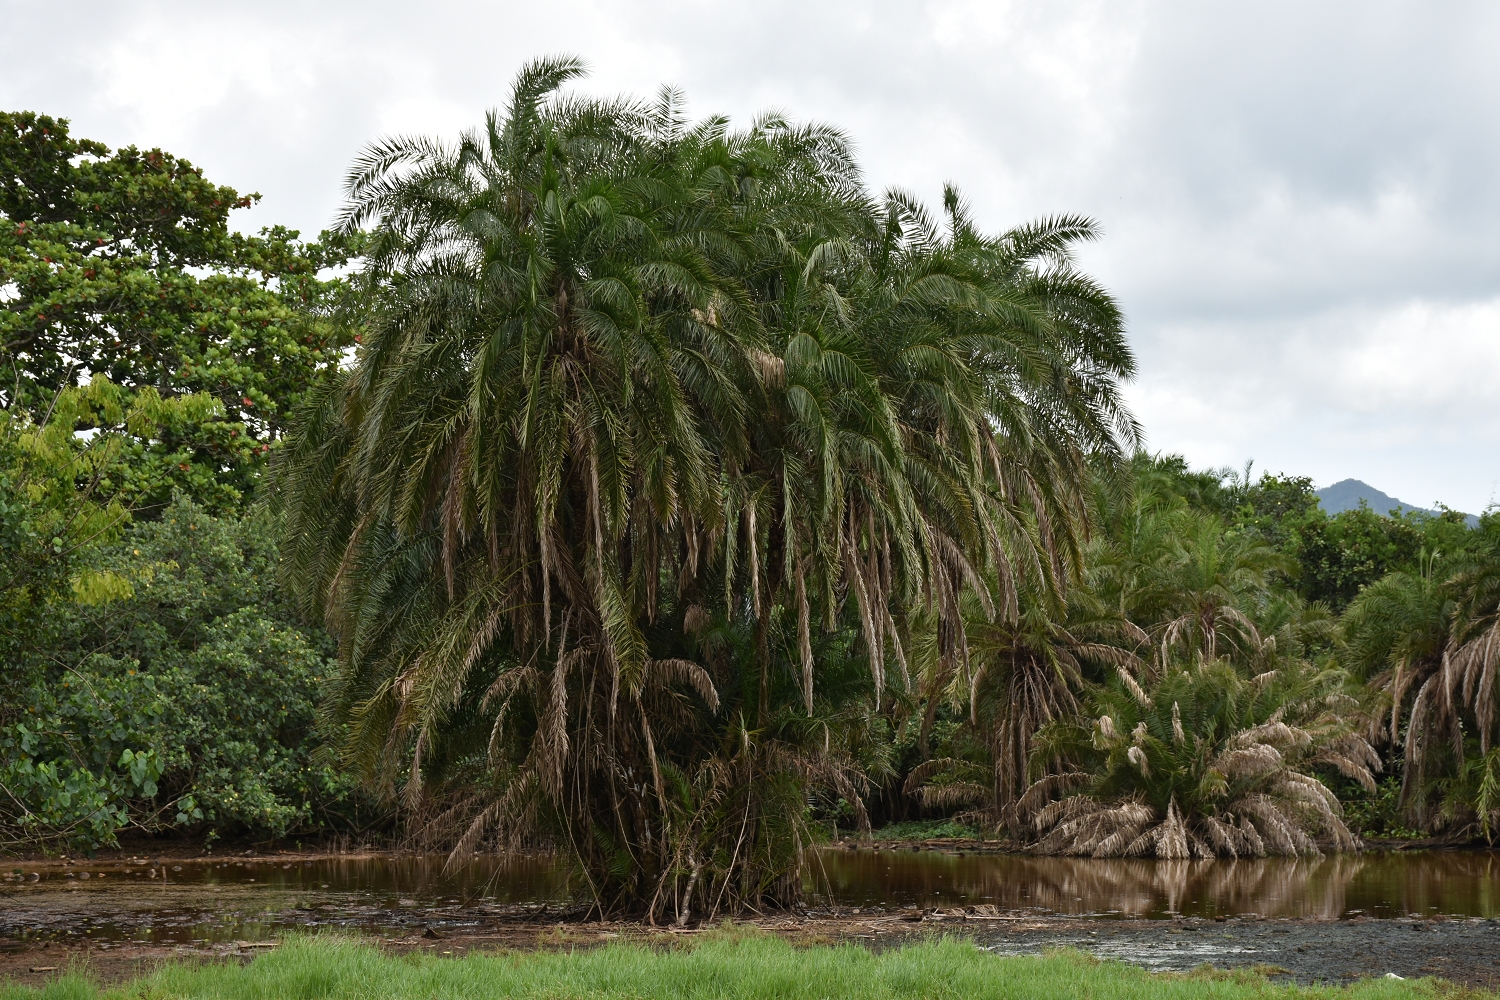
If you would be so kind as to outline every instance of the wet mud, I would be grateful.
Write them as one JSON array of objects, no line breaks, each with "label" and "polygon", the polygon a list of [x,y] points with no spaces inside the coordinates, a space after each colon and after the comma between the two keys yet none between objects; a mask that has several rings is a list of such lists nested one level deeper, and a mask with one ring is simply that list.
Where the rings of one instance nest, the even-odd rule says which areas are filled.
[{"label": "wet mud", "polygon": [[[941,935],[964,938],[999,956],[1031,955],[1071,947],[1104,959],[1126,962],[1159,972],[1188,972],[1207,965],[1222,969],[1251,968],[1282,981],[1340,983],[1392,973],[1407,978],[1436,977],[1468,987],[1500,988],[1500,921],[1482,919],[1427,921],[1409,919],[1326,921],[1288,919],[1209,921],[1196,918],[1168,921],[1001,917],[991,919],[935,914],[873,917],[816,914],[810,917],[766,917],[732,924],[782,936],[800,945],[854,943],[882,949]],[[513,918],[466,922],[449,928],[371,935],[382,948],[397,953],[419,951],[438,956],[460,956],[477,952],[588,947],[623,941],[670,947],[689,942],[709,929],[653,927],[631,922],[539,921],[518,913]],[[158,944],[136,941],[0,942],[0,979],[39,984],[77,966],[100,980],[115,983],[143,975],[167,961],[247,961],[277,946],[278,940]]]},{"label": "wet mud", "polygon": [[[816,903],[797,912],[735,921],[804,944],[850,942],[881,948],[936,935],[962,936],[999,955],[1019,955],[1066,947],[1160,971],[1252,967],[1296,982],[1347,981],[1367,976],[1438,977],[1468,986],[1500,988],[1500,856],[1493,852],[1429,852],[1416,856],[1368,855],[1300,861],[1217,863],[1108,862],[984,854],[949,845],[944,851],[822,851],[809,890]],[[483,859],[456,872],[445,872],[441,857],[288,854],[227,857],[123,856],[109,859],[0,863],[0,977],[38,984],[80,962],[107,982],[128,979],[169,960],[249,961],[292,933],[334,929],[363,935],[390,950],[460,955],[475,951],[589,946],[624,940],[670,945],[708,931],[690,919],[684,928],[583,920],[562,871],[548,858]]]}]

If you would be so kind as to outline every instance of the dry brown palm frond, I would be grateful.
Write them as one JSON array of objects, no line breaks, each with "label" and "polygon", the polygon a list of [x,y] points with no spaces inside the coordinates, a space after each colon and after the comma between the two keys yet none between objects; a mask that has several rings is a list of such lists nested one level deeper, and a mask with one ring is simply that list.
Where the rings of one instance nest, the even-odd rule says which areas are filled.
[{"label": "dry brown palm frond", "polygon": [[1102,643],[1081,643],[1071,648],[1078,657],[1116,667],[1138,675],[1146,665],[1139,656],[1127,649]]},{"label": "dry brown palm frond", "polygon": [[1317,855],[1321,853],[1316,844],[1302,829],[1296,818],[1289,815],[1281,803],[1265,795],[1257,794],[1244,797],[1238,804],[1238,808],[1262,836],[1268,854],[1285,855]]},{"label": "dry brown palm frond", "polygon": [[1067,804],[1053,814],[1051,806],[1038,815],[1036,823],[1041,828],[1052,827],[1034,849],[1037,853],[1082,856],[1095,856],[1098,845],[1122,830],[1138,828],[1151,821],[1153,813],[1149,806],[1133,798],[1115,804],[1104,804],[1079,795],[1062,800],[1057,805]]},{"label": "dry brown palm frond", "polygon": [[649,678],[681,683],[693,689],[706,705],[711,713],[717,713],[719,709],[719,696],[711,678],[701,665],[688,660],[678,659],[660,659],[649,661],[647,669]]},{"label": "dry brown palm frond", "polygon": [[1309,759],[1309,765],[1331,764],[1344,776],[1356,781],[1368,791],[1373,792],[1377,789],[1374,774],[1382,770],[1382,763],[1378,754],[1367,741],[1354,734],[1349,734],[1329,742]]},{"label": "dry brown palm frond", "polygon": [[1119,623],[1119,627],[1125,636],[1139,647],[1149,647],[1151,643],[1150,634],[1128,619],[1122,619]]},{"label": "dry brown palm frond", "polygon": [[700,636],[712,625],[712,616],[701,604],[691,604],[684,613],[684,629],[687,633],[696,637]]},{"label": "dry brown palm frond", "polygon": [[915,767],[908,775],[903,787],[904,794],[915,795],[924,783],[933,776],[951,770],[963,767],[965,763],[953,758],[940,758],[927,761]]},{"label": "dry brown palm frond", "polygon": [[500,830],[509,847],[515,847],[514,843],[530,825],[534,812],[534,803],[527,801],[535,791],[535,774],[528,769],[517,776],[503,794],[479,812],[470,823],[451,851],[445,864],[445,872],[452,872],[472,858],[482,840],[494,830]]},{"label": "dry brown palm frond", "polygon": [[1024,822],[1030,816],[1033,823],[1037,822],[1033,814],[1044,807],[1059,792],[1078,787],[1089,781],[1090,775],[1083,771],[1071,771],[1059,773],[1048,774],[1033,783],[1017,804],[1017,809]]},{"label": "dry brown palm frond", "polygon": [[1292,727],[1277,719],[1236,733],[1229,741],[1229,746],[1237,748],[1245,748],[1257,745],[1302,749],[1311,745],[1311,735],[1304,730]]},{"label": "dry brown palm frond", "polygon": [[951,784],[935,785],[926,785],[920,789],[920,800],[925,807],[935,809],[951,809],[957,806],[972,804],[985,801],[992,795],[992,789],[975,783],[956,782]]},{"label": "dry brown palm frond", "polygon": [[1145,707],[1151,707],[1152,701],[1131,673],[1122,666],[1117,669],[1117,673],[1125,687],[1137,701],[1141,705]]},{"label": "dry brown palm frond", "polygon": [[1106,745],[1116,742],[1120,739],[1120,735],[1111,716],[1103,713],[1096,721],[1100,743]]},{"label": "dry brown palm frond", "polygon": [[1477,725],[1481,754],[1488,754],[1495,728],[1497,675],[1500,671],[1500,615],[1492,625],[1445,657],[1445,666],[1450,668],[1455,676],[1449,684],[1450,700],[1456,688],[1461,688],[1462,701],[1472,707]]},{"label": "dry brown palm frond", "polygon": [[1191,856],[1189,846],[1189,837],[1174,799],[1169,804],[1166,817],[1157,829],[1159,831],[1156,841],[1154,854],[1158,859],[1169,860],[1185,859]]},{"label": "dry brown palm frond", "polygon": [[762,385],[768,388],[779,388],[785,385],[785,363],[783,359],[762,350],[755,349],[749,353],[757,368]]},{"label": "dry brown palm frond", "polygon": [[1106,808],[1103,804],[1088,796],[1076,795],[1058,799],[1049,803],[1040,809],[1033,821],[1037,831],[1041,832],[1073,820],[1079,816],[1090,815]]},{"label": "dry brown palm frond", "polygon": [[1237,858],[1253,853],[1240,830],[1214,816],[1207,816],[1204,821],[1205,834],[1216,855]]},{"label": "dry brown palm frond", "polygon": [[1248,746],[1236,746],[1218,755],[1212,764],[1213,768],[1231,779],[1257,776],[1273,772],[1283,766],[1284,760],[1282,755],[1274,746],[1263,743],[1255,743]]}]

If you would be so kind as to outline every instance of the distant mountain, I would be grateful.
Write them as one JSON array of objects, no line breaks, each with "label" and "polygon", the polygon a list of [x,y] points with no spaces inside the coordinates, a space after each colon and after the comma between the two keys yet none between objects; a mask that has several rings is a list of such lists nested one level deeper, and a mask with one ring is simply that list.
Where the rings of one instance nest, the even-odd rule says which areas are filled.
[{"label": "distant mountain", "polygon": [[1437,512],[1404,503],[1361,481],[1353,479],[1347,479],[1316,491],[1321,504],[1327,513],[1331,515],[1359,507],[1362,500],[1378,514],[1387,514],[1390,510],[1397,509],[1403,513],[1414,512],[1433,514]]},{"label": "distant mountain", "polygon": [[[1417,512],[1436,516],[1440,512],[1407,504],[1359,480],[1347,479],[1315,491],[1324,510],[1331,515],[1344,511],[1358,508],[1362,500],[1375,512],[1384,515],[1395,509],[1403,513]],[[1477,525],[1478,519],[1473,515],[1466,515],[1470,527]]]}]

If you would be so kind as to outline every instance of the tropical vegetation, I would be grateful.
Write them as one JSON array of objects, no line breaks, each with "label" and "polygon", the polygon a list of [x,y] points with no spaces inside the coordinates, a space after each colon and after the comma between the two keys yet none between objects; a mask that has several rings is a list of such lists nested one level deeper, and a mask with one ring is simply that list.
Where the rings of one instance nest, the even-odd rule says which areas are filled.
[{"label": "tropical vegetation", "polygon": [[653,104],[557,97],[579,65],[562,59],[527,66],[508,107],[454,144],[414,138],[372,146],[351,174],[344,228],[370,227],[360,293],[369,304],[368,337],[355,363],[318,395],[281,465],[289,580],[341,640],[340,716],[351,723],[345,758],[378,782],[406,771],[405,804],[418,810],[430,795],[463,852],[541,832],[566,845],[601,911],[636,905],[674,917],[792,901],[800,894],[808,796],[821,786],[861,812],[869,780],[882,776],[888,705],[911,689],[911,654],[950,661],[963,656],[967,598],[977,597],[989,619],[1012,620],[1023,586],[1056,592],[1077,570],[1087,523],[1088,460],[1114,461],[1136,434],[1117,392],[1133,366],[1113,300],[1069,263],[1071,247],[1095,234],[1086,219],[1050,219],[991,238],[977,231],[956,191],[947,193],[941,224],[904,193],[869,199],[842,134],[768,117],[739,132],[719,118],[688,124],[670,91]]},{"label": "tropical vegetation", "polygon": [[719,117],[690,122],[673,90],[649,102],[571,94],[579,63],[555,58],[524,67],[505,107],[459,138],[396,137],[371,145],[353,165],[337,227],[311,243],[284,229],[235,234],[230,212],[254,199],[212,184],[182,158],[73,139],[65,121],[22,112],[0,122],[0,665],[0,842],[15,849],[95,848],[124,836],[295,838],[359,834],[452,852],[543,847],[566,856],[594,908],[680,922],[797,901],[809,844],[888,823],[948,824],[1041,852],[1167,858],[1314,854],[1385,837],[1489,838],[1500,826],[1500,514],[1324,512],[1307,478],[1190,469],[1182,457],[1150,455],[1120,393],[1136,370],[1119,305],[1075,260],[1098,226],[1064,215],[989,234],[951,186],[935,211],[901,190],[872,194],[844,133],[767,114],[742,129]]},{"label": "tropical vegetation", "polygon": [[71,136],[67,122],[32,113],[0,114],[0,462],[0,847],[94,847],[127,830],[146,835],[170,829],[199,836],[324,833],[362,823],[351,782],[312,757],[323,736],[315,712],[333,648],[321,629],[306,629],[280,595],[277,524],[256,502],[264,469],[300,396],[334,369],[357,333],[330,317],[344,283],[317,274],[348,256],[337,244],[304,244],[281,228],[250,238],[230,231],[229,212],[255,200],[206,181],[192,164],[161,151],[118,150]]}]

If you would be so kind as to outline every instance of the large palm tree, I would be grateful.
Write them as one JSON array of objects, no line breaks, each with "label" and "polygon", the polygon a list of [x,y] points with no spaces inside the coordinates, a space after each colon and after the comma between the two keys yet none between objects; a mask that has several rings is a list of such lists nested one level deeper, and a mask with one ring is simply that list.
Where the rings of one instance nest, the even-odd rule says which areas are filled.
[{"label": "large palm tree", "polygon": [[[367,150],[349,179],[345,228],[373,225],[367,271],[369,332],[357,364],[313,409],[286,465],[290,564],[309,604],[320,607],[341,640],[351,757],[373,774],[389,776],[409,760],[408,801],[416,807],[429,780],[486,747],[497,762],[492,793],[467,799],[462,847],[493,834],[514,839],[550,811],[602,906],[639,891],[640,845],[654,845],[660,862],[666,793],[653,731],[675,717],[651,699],[718,708],[718,690],[699,663],[649,654],[643,628],[657,613],[662,564],[677,555],[679,538],[722,525],[721,455],[742,451],[754,316],[743,316],[743,291],[716,261],[734,241],[711,202],[727,179],[714,173],[712,136],[681,144],[672,105],[553,99],[558,86],[581,71],[576,61],[552,59],[522,70],[508,108],[452,147],[423,139],[392,140]],[[603,839],[588,834],[602,816],[614,817]]]},{"label": "large palm tree", "polygon": [[521,72],[508,107],[454,145],[409,138],[372,146],[350,175],[346,228],[370,227],[364,344],[352,369],[314,402],[282,465],[289,568],[309,611],[324,614],[342,644],[341,707],[351,760],[388,786],[405,773],[405,800],[431,831],[451,831],[459,858],[480,844],[545,832],[570,854],[599,907],[677,915],[788,901],[799,893],[807,792],[820,784],[858,810],[883,692],[900,678],[908,609],[929,601],[954,653],[962,648],[961,595],[974,594],[999,617],[1014,611],[1005,583],[993,594],[980,574],[1064,581],[1083,530],[1077,470],[1135,432],[1114,385],[1132,369],[1112,302],[1066,262],[1067,246],[1093,231],[1075,220],[989,242],[959,281],[930,263],[969,236],[916,237],[866,199],[847,141],[836,131],[767,117],[736,133],[720,118],[689,126],[670,91],[653,105],[558,96],[578,63],[551,59]]}]

